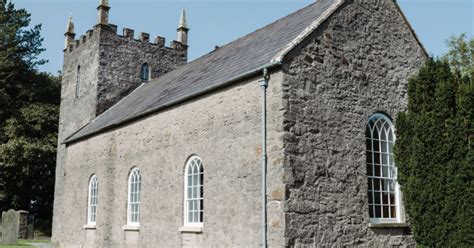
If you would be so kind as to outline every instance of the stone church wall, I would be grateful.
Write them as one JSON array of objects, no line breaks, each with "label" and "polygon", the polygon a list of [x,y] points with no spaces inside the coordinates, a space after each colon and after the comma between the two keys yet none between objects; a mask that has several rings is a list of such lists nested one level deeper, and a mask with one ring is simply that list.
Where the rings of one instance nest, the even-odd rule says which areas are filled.
[{"label": "stone church wall", "polygon": [[354,0],[349,1],[322,25],[321,29],[307,38],[305,42],[291,53],[284,66],[284,77],[283,94],[285,110],[284,119],[284,141],[285,145],[284,174],[285,191],[286,245],[290,247],[339,247],[348,246],[375,247],[414,246],[414,241],[408,228],[369,228],[365,148],[365,126],[367,118],[375,112],[385,112],[395,120],[398,113],[406,108],[407,100],[407,82],[410,75],[414,74],[426,56],[392,1],[372,1]]},{"label": "stone church wall", "polygon": [[[57,232],[57,239],[62,240],[61,247],[137,247],[144,248],[167,247],[257,247],[260,242],[260,186],[260,158],[261,153],[260,108],[261,93],[258,81],[262,77],[258,77],[200,97],[123,126],[68,146],[65,167],[67,173],[62,184],[65,197],[61,211],[55,212],[62,221],[62,229]],[[285,222],[283,215],[283,204],[284,186],[281,180],[282,176],[283,150],[282,135],[283,111],[281,90],[282,72],[272,74],[268,91],[268,150],[269,154],[268,181],[268,202],[269,244],[278,247],[283,246]],[[204,167],[204,232],[199,234],[178,232],[183,223],[183,174],[186,161],[193,153],[201,157]],[[134,165],[140,169],[142,177],[140,231],[127,231],[122,228],[126,223],[128,174]],[[85,229],[87,210],[88,181],[92,174],[97,175],[99,184],[97,222],[96,229]]]},{"label": "stone church wall", "polygon": [[176,42],[172,42],[170,47],[166,47],[164,38],[158,36],[154,41],[150,41],[149,34],[144,33],[140,33],[137,40],[133,30],[125,28],[122,35],[117,35],[117,26],[111,25],[103,26],[95,27],[101,29],[100,44],[100,48],[98,80],[100,83],[97,88],[97,115],[102,113],[141,84],[140,73],[142,64],[147,63],[150,67],[151,79],[156,78],[182,65],[186,64],[187,60],[187,47]]}]

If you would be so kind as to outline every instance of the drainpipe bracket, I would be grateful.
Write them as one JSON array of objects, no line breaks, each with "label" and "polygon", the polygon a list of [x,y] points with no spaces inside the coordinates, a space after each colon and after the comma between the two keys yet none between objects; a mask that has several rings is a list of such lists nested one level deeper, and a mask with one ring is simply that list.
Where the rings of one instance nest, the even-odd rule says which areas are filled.
[{"label": "drainpipe bracket", "polygon": [[268,87],[268,83],[270,79],[270,74],[269,76],[268,70],[269,69],[265,68],[263,70],[263,80],[258,81],[260,82],[260,86],[263,88],[267,88]]}]

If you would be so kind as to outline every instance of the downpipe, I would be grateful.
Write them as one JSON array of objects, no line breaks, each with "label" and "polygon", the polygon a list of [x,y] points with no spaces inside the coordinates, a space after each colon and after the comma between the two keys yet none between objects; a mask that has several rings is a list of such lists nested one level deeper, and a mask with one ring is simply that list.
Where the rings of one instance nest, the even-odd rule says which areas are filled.
[{"label": "downpipe", "polygon": [[268,73],[268,69],[264,67],[263,72],[263,80],[260,81],[261,93],[262,94],[261,99],[262,99],[261,104],[262,104],[261,108],[261,127],[262,137],[261,144],[262,148],[261,165],[261,199],[262,211],[261,215],[262,219],[261,242],[263,248],[267,248],[267,201],[266,197],[267,185],[266,180],[267,182],[267,98],[267,90],[270,77]]}]

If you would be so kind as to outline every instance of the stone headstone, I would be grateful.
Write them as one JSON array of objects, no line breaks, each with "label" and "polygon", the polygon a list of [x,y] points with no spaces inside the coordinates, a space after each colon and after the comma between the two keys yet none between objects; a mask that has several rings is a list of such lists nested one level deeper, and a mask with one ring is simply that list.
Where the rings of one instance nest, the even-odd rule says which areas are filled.
[{"label": "stone headstone", "polygon": [[17,244],[19,231],[20,217],[20,213],[14,210],[11,209],[6,212],[2,212],[2,244]]},{"label": "stone headstone", "polygon": [[34,220],[35,220],[33,215],[29,215],[28,218],[28,230],[27,239],[30,240],[34,239]]},{"label": "stone headstone", "polygon": [[19,238],[22,239],[27,239],[28,235],[28,217],[29,213],[28,211],[20,210],[16,212],[20,213],[19,214]]}]

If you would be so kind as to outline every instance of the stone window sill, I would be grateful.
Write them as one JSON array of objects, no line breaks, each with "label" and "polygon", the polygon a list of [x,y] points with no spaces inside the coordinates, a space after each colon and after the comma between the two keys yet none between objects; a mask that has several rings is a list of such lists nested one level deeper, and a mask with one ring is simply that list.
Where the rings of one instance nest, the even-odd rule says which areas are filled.
[{"label": "stone window sill", "polygon": [[203,227],[201,226],[182,226],[184,227],[180,227],[179,230],[182,233],[202,233],[203,231]]},{"label": "stone window sill", "polygon": [[88,230],[95,230],[96,229],[96,225],[91,224],[87,224],[83,226],[83,229]]},{"label": "stone window sill", "polygon": [[121,228],[125,231],[139,231],[140,227],[139,229],[139,226],[134,226],[126,225]]},{"label": "stone window sill", "polygon": [[369,223],[369,227],[372,228],[405,228],[410,226],[406,223]]}]

